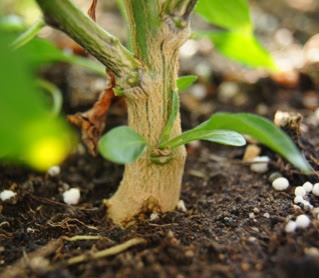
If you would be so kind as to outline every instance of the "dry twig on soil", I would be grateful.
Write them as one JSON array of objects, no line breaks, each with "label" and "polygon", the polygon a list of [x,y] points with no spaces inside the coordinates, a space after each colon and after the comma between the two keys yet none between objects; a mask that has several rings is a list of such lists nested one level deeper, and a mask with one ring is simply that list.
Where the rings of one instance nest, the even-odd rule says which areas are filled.
[{"label": "dry twig on soil", "polygon": [[121,244],[99,251],[95,253],[90,253],[81,255],[71,258],[67,260],[67,264],[70,265],[80,263],[87,260],[92,259],[104,258],[104,257],[116,255],[116,254],[120,253],[125,250],[136,245],[137,245],[148,242],[143,238],[133,238]]}]

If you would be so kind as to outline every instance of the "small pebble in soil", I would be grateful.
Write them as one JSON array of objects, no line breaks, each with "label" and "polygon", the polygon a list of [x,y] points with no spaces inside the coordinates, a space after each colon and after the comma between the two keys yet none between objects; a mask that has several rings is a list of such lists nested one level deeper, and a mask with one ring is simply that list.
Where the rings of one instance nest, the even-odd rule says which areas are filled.
[{"label": "small pebble in soil", "polygon": [[70,205],[74,205],[78,204],[78,203],[80,199],[80,190],[77,188],[71,188],[63,193],[63,199],[66,204]]},{"label": "small pebble in soil", "polygon": [[5,201],[14,197],[17,193],[14,192],[10,190],[3,190],[0,194],[0,199],[3,201]]},{"label": "small pebble in soil", "polygon": [[306,228],[310,225],[311,221],[310,221],[309,217],[303,214],[301,215],[299,215],[296,219],[296,223],[298,228]]},{"label": "small pebble in soil", "polygon": [[49,176],[54,177],[54,176],[58,176],[59,175],[61,171],[60,166],[53,166],[49,168],[47,172]]},{"label": "small pebble in soil", "polygon": [[159,219],[159,217],[158,213],[154,212],[150,215],[150,221],[154,221],[158,219]]},{"label": "small pebble in soil", "polygon": [[309,247],[311,248],[306,248],[304,249],[304,253],[309,256],[313,256],[318,257],[319,255],[319,249],[315,247]]},{"label": "small pebble in soil", "polygon": [[32,228],[29,227],[26,229],[27,233],[33,233],[36,231]]},{"label": "small pebble in soil", "polygon": [[266,218],[270,218],[270,214],[269,213],[265,213],[262,215]]},{"label": "small pebble in soil", "polygon": [[319,183],[315,183],[317,184],[314,184],[312,191],[313,194],[317,196],[319,196]]},{"label": "small pebble in soil", "polygon": [[313,188],[313,184],[308,181],[304,183],[302,187],[304,188],[307,193],[311,192]]},{"label": "small pebble in soil", "polygon": [[168,237],[170,238],[174,238],[174,234],[172,230],[169,230],[167,234]]},{"label": "small pebble in soil", "polygon": [[252,163],[250,167],[251,171],[258,173],[264,173],[268,171],[268,163],[270,160],[271,159],[267,156],[256,156],[252,161]]},{"label": "small pebble in soil", "polygon": [[319,219],[319,207],[315,208],[314,208],[311,212],[314,217]]},{"label": "small pebble in soil", "polygon": [[272,183],[273,188],[278,191],[283,191],[287,189],[289,185],[289,183],[288,179],[287,179],[283,177],[278,177],[280,178],[275,179]]},{"label": "small pebble in soil", "polygon": [[256,206],[254,209],[253,207],[253,212],[257,214],[259,213],[259,210]]},{"label": "small pebble in soil", "polygon": [[314,116],[317,121],[319,122],[319,108],[317,108],[314,112]]},{"label": "small pebble in soil", "polygon": [[299,196],[304,197],[306,195],[306,191],[305,190],[302,186],[299,186],[295,188],[295,196]]},{"label": "small pebble in soil", "polygon": [[286,225],[285,227],[285,231],[288,233],[291,233],[295,231],[297,227],[297,225],[295,221],[290,220]]},{"label": "small pebble in soil", "polygon": [[218,96],[217,94],[219,101],[221,101],[223,103],[227,103],[231,101],[235,96],[239,94],[240,90],[238,83],[229,81],[221,83],[221,84],[218,89]]},{"label": "small pebble in soil", "polygon": [[187,257],[191,257],[189,258],[194,257],[195,254],[194,253],[192,250],[188,250],[185,252],[185,256]]},{"label": "small pebble in soil", "polygon": [[254,237],[252,236],[248,238],[248,241],[251,242],[255,242],[257,239]]},{"label": "small pebble in soil", "polygon": [[245,152],[243,157],[243,161],[250,161],[259,156],[260,152],[261,152],[261,148],[255,144],[250,144],[246,146]]},{"label": "small pebble in soil", "polygon": [[297,204],[302,203],[304,200],[302,196],[296,196],[294,199],[294,203]]},{"label": "small pebble in soil", "polygon": [[207,94],[206,89],[203,85],[199,84],[196,84],[192,86],[189,90],[190,94],[194,97],[199,100],[203,100],[206,96]]},{"label": "small pebble in soil", "polygon": [[179,200],[178,204],[177,205],[177,210],[181,211],[182,212],[187,212],[187,209],[183,200]]}]

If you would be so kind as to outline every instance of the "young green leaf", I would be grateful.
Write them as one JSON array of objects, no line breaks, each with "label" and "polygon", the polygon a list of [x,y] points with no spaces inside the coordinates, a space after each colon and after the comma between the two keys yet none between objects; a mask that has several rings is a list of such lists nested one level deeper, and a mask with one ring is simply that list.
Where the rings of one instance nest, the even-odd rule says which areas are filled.
[{"label": "young green leaf", "polygon": [[270,54],[265,50],[254,36],[255,35],[247,33],[231,32],[211,32],[204,34],[203,32],[200,36],[208,37],[214,44],[214,45],[221,53],[229,58],[242,63],[248,66],[255,67],[263,67],[275,72],[276,66]]},{"label": "young green leaf", "polygon": [[163,149],[168,147],[174,149],[180,146],[195,140],[204,140],[221,144],[229,145],[234,146],[242,146],[246,144],[244,137],[240,134],[236,132],[227,130],[213,130],[203,127],[201,130],[196,128],[188,131],[174,138],[168,142],[163,145]]},{"label": "young green leaf", "polygon": [[135,161],[143,152],[146,146],[148,145],[145,139],[141,135],[130,128],[126,126],[122,126],[113,129],[107,133],[100,139],[98,149],[102,156],[107,159],[116,163],[122,164],[126,164]]},{"label": "young green leaf", "polygon": [[45,25],[45,22],[41,19],[35,23],[28,29],[23,33],[16,38],[10,45],[13,50],[17,49],[28,43],[30,41],[36,36]]},{"label": "young green leaf", "polygon": [[249,12],[249,8],[248,4],[246,0],[200,0],[197,5],[195,10],[198,14],[211,23],[215,25],[223,27],[229,29],[247,33],[252,33],[252,25]]},{"label": "young green leaf", "polygon": [[198,77],[194,75],[186,75],[188,76],[183,76],[178,78],[177,83],[178,91],[180,92],[185,90],[190,87],[193,83],[197,81]]},{"label": "young green leaf", "polygon": [[231,130],[251,136],[268,147],[281,155],[298,168],[307,173],[311,172],[310,166],[289,137],[280,129],[267,119],[259,116],[246,113],[230,114],[232,113],[216,113],[207,121],[198,126],[196,129],[203,130],[201,129],[213,130],[220,129]]}]

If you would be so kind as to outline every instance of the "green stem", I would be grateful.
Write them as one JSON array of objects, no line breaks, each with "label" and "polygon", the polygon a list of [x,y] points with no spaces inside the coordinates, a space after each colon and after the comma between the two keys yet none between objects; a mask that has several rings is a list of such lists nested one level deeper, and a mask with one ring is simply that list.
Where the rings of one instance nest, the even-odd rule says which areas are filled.
[{"label": "green stem", "polygon": [[40,87],[44,89],[51,94],[52,98],[53,105],[52,112],[51,112],[53,116],[57,116],[60,114],[62,107],[63,99],[62,94],[58,87],[56,86],[52,83],[42,79],[38,79],[40,80],[37,80],[37,85]]},{"label": "green stem", "polygon": [[12,42],[10,46],[15,50],[21,47],[26,44],[36,36],[39,32],[45,25],[45,22],[41,19],[35,23],[28,29],[20,35],[17,39]]},{"label": "green stem", "polygon": [[135,59],[131,52],[130,52],[121,44],[119,40],[97,25],[90,17],[85,14],[70,0],[36,0],[43,12],[47,23],[52,26],[66,33],[96,58],[110,70],[114,73],[116,77],[123,78],[120,82],[124,86],[129,87],[125,79],[139,66],[139,61]]},{"label": "green stem", "polygon": [[164,9],[165,13],[172,15],[184,17],[185,20],[190,14],[194,8],[198,0],[168,0],[170,1],[166,1],[164,5]]},{"label": "green stem", "polygon": [[129,26],[129,19],[125,8],[125,4],[124,4],[123,0],[116,0],[119,8],[123,17],[124,18],[127,25],[127,29],[128,36],[127,41],[127,45],[130,51],[133,51],[132,35]]},{"label": "green stem", "polygon": [[179,111],[179,104],[178,93],[177,91],[173,91],[172,96],[172,104],[170,114],[168,120],[164,129],[161,136],[160,140],[160,144],[161,144],[168,140],[170,136],[172,129],[178,113]]},{"label": "green stem", "polygon": [[158,0],[124,0],[126,11],[132,37],[133,48],[135,56],[142,60],[147,64],[149,68],[152,68],[152,63],[151,54],[150,43],[155,37],[157,30],[160,25],[160,8]]}]

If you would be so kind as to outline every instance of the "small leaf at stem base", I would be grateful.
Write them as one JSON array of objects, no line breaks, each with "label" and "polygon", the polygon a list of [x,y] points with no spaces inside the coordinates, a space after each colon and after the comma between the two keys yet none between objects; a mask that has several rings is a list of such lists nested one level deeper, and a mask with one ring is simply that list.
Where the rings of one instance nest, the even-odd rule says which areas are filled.
[{"label": "small leaf at stem base", "polygon": [[102,156],[107,159],[116,163],[122,164],[126,164],[134,161],[142,154],[144,150],[147,145],[147,143],[143,136],[136,132],[132,129],[126,126],[122,126],[113,129],[107,133],[100,139],[98,149]]}]

